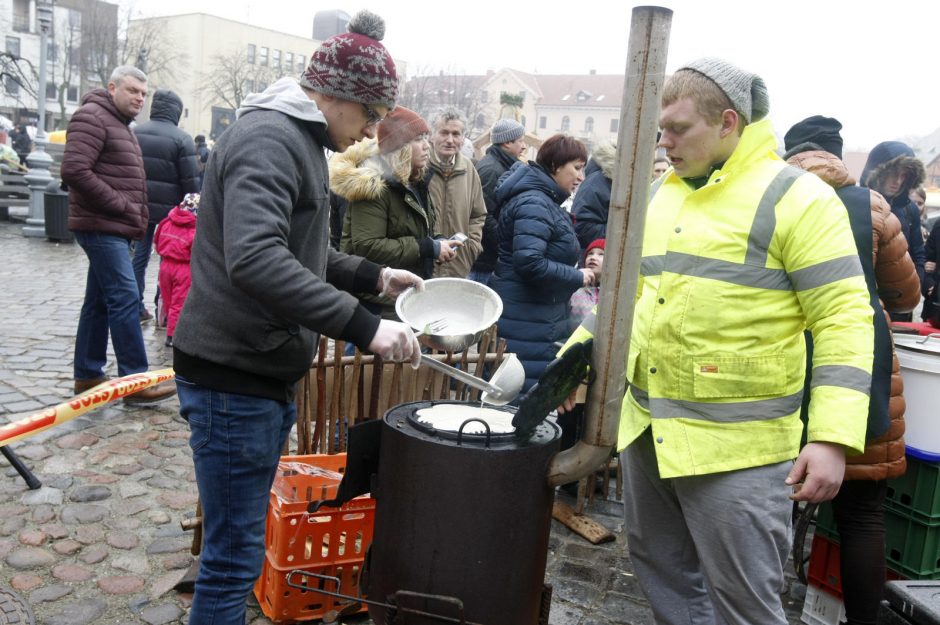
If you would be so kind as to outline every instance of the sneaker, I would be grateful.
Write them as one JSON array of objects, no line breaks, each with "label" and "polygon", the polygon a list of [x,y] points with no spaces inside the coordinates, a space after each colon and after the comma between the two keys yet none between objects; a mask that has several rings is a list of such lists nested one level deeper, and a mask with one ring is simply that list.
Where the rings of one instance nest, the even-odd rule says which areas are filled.
[{"label": "sneaker", "polygon": [[173,345],[173,341],[172,336],[167,336],[165,340],[165,346],[168,347],[172,347]]},{"label": "sneaker", "polygon": [[89,379],[78,379],[74,380],[74,394],[78,395],[108,381],[110,377],[106,376],[100,376],[100,377]]},{"label": "sneaker", "polygon": [[140,314],[140,323],[143,324],[153,320],[154,318],[153,314],[148,311],[147,309],[143,309]]},{"label": "sneaker", "polygon": [[167,381],[147,388],[128,396],[123,399],[124,404],[130,406],[148,406],[156,404],[171,398],[176,394],[176,386],[174,381]]}]

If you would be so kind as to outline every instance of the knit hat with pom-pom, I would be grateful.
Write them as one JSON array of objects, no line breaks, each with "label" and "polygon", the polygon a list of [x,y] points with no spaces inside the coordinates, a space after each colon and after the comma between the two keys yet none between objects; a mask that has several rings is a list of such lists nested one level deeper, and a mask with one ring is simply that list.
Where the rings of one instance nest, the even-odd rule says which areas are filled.
[{"label": "knit hat with pom-pom", "polygon": [[331,37],[322,42],[312,55],[309,64],[300,79],[301,85],[315,91],[351,101],[394,108],[398,93],[399,81],[393,59],[381,42],[385,33],[385,22],[381,17],[363,9],[351,19],[347,26],[349,32]]}]

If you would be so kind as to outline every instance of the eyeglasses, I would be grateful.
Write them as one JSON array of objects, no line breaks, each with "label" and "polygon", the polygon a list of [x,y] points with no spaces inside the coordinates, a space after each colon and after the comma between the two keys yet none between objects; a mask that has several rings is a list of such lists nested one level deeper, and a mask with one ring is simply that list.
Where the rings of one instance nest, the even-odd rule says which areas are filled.
[{"label": "eyeglasses", "polygon": [[376,125],[385,119],[377,113],[371,108],[365,104],[362,104],[363,109],[367,118],[367,122],[366,127],[371,127]]}]

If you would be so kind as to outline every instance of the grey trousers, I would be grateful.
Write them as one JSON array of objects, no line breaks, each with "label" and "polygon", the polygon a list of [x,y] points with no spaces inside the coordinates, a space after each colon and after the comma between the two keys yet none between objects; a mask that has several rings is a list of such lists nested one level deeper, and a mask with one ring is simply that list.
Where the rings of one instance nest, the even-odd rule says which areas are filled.
[{"label": "grey trousers", "polygon": [[626,485],[624,516],[630,554],[638,580],[650,602],[657,625],[787,625],[780,597],[784,581],[783,569],[790,551],[792,502],[787,498],[791,491],[783,482],[792,465],[790,461],[749,469],[699,476],[663,479],[659,476],[651,434],[648,430],[620,454]]}]

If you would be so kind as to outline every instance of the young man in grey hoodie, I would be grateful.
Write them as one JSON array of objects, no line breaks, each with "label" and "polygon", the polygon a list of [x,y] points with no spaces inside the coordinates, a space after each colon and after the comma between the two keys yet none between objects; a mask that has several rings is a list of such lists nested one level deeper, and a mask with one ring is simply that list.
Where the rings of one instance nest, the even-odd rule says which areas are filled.
[{"label": "young man in grey hoodie", "polygon": [[192,284],[174,336],[174,361],[182,416],[187,420],[203,513],[204,542],[189,623],[239,625],[245,622],[245,601],[265,559],[265,519],[270,491],[281,451],[296,417],[293,401],[294,388],[312,363],[319,333],[351,342],[388,360],[417,362],[421,350],[409,327],[371,315],[350,293],[371,291],[394,297],[411,285],[423,287],[420,277],[334,251],[329,244],[329,184],[324,148],[340,153],[358,140],[375,136],[377,123],[395,106],[398,82],[393,60],[381,43],[385,22],[364,10],[349,23],[349,32],[324,40],[299,81],[284,77],[262,93],[246,97],[235,122],[220,138],[207,165],[201,201],[199,229],[191,256]]}]

